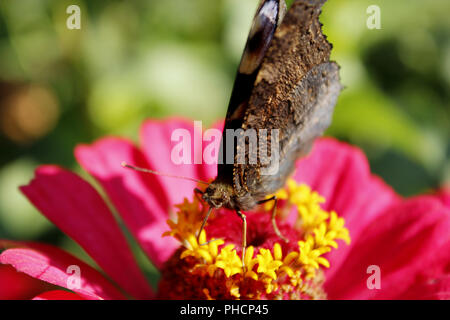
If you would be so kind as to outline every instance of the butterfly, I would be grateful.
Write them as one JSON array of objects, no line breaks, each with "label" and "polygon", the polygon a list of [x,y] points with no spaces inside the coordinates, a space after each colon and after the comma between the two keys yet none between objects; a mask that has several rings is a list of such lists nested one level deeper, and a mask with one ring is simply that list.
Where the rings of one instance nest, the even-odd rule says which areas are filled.
[{"label": "butterfly", "polygon": [[[322,32],[319,17],[322,6],[326,0],[295,0],[288,11],[284,0],[261,0],[257,9],[236,76],[227,112],[222,138],[219,159],[228,160],[218,164],[218,174],[214,181],[209,183],[205,191],[196,188],[194,192],[210,205],[198,233],[199,237],[213,209],[226,208],[235,211],[242,220],[242,261],[244,261],[247,235],[247,225],[245,212],[263,203],[270,201],[274,202],[271,219],[274,230],[281,239],[287,240],[280,232],[275,221],[277,198],[273,194],[285,185],[287,178],[293,173],[296,160],[307,155],[315,139],[322,134],[331,123],[334,107],[342,87],[340,83],[338,65],[330,60],[331,45]],[[246,132],[254,132],[263,144],[254,149]],[[156,173],[150,170],[141,171]],[[264,148],[266,152],[259,152]],[[272,170],[275,163],[276,170]]]}]

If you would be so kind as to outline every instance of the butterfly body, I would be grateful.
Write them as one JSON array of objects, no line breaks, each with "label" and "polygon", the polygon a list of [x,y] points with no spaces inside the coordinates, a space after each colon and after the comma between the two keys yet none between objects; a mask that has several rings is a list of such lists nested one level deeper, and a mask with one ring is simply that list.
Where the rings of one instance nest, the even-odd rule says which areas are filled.
[{"label": "butterfly body", "polygon": [[[216,179],[210,183],[190,178],[161,173],[123,163],[123,166],[143,172],[190,180],[208,185],[205,191],[194,190],[210,206],[197,235],[198,241],[213,209],[224,208],[234,210],[243,221],[242,240],[242,260],[244,264],[247,228],[246,217],[243,211],[252,210],[256,205],[274,200],[271,219],[275,233],[281,238],[288,241],[280,232],[275,221],[277,198],[273,194],[285,185],[288,177],[293,173],[296,161],[308,153],[315,139],[322,134],[330,124],[335,104],[342,87],[339,80],[339,66],[329,60],[332,47],[322,32],[319,17],[322,6],[327,0],[295,0],[287,12],[284,0],[261,0],[247,42],[236,77],[227,112],[219,156],[224,162],[218,164],[218,173]],[[256,139],[258,143],[256,149],[254,143]],[[247,135],[248,131],[255,135]]]}]

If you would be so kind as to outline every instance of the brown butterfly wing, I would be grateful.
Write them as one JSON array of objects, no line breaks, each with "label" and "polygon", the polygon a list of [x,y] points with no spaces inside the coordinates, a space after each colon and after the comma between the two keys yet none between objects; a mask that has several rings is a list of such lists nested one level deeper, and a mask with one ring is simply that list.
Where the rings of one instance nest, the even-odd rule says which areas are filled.
[{"label": "brown butterfly wing", "polygon": [[284,186],[287,178],[292,173],[296,159],[307,154],[315,138],[321,135],[330,124],[334,107],[341,89],[337,65],[329,60],[332,47],[322,32],[319,17],[324,0],[297,0],[293,4],[275,33],[255,81],[253,90],[243,116],[242,129],[279,129],[279,169],[275,174],[261,175],[261,170],[269,165],[264,165],[267,159],[259,158],[258,164],[234,164],[233,173],[233,185],[238,195],[251,194],[253,198],[263,198]]},{"label": "brown butterfly wing", "polygon": [[[241,60],[233,88],[227,112],[225,124],[221,144],[221,148],[219,158],[218,172],[218,176],[219,180],[232,184],[232,180],[234,167],[234,154],[236,154],[236,143],[233,143],[233,139],[227,140],[226,133],[227,129],[235,130],[242,127],[245,113],[259,71],[263,60],[270,46],[274,34],[286,11],[286,5],[284,0],[262,0],[258,6]],[[228,143],[232,149],[227,152],[227,147]],[[227,156],[232,159],[227,161]]]}]

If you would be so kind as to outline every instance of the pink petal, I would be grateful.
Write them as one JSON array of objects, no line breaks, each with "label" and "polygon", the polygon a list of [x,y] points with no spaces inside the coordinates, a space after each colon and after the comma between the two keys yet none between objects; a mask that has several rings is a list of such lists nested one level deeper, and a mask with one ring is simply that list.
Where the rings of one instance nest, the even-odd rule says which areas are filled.
[{"label": "pink petal", "polygon": [[[383,211],[400,200],[393,190],[377,177],[371,174],[368,162],[364,154],[357,148],[330,138],[323,138],[315,142],[311,154],[297,163],[297,169],[294,177],[297,181],[306,183],[325,197],[326,202],[323,206],[325,210],[335,210],[339,216],[344,217],[352,239],[357,239],[366,226],[378,218]],[[332,267],[326,271],[327,279],[332,278],[339,267],[347,258],[353,244],[349,246],[342,243],[338,250],[334,250],[327,255]]]},{"label": "pink petal", "polygon": [[425,279],[421,281],[416,283],[405,292],[400,298],[402,300],[406,299],[419,300],[450,300],[450,273],[437,278]]},{"label": "pink petal", "polygon": [[104,201],[92,186],[72,172],[53,166],[41,166],[36,170],[35,177],[28,186],[21,187],[22,191],[29,199],[44,215],[64,232],[80,244],[105,272],[125,290],[135,297],[144,299],[152,296],[152,291],[134,259],[133,255],[121,230]]},{"label": "pink petal", "polygon": [[169,229],[166,221],[169,217],[169,204],[164,187],[160,181],[160,177],[155,175],[147,174],[124,168],[120,165],[122,161],[141,167],[148,168],[148,163],[142,153],[128,140],[113,138],[104,138],[90,146],[84,145],[78,146],[75,150],[75,156],[83,168],[87,171],[101,184],[126,224],[150,259],[157,267],[161,266],[179,245],[172,237],[162,238],[162,233]]},{"label": "pink petal", "polygon": [[[201,157],[202,150],[199,144],[194,143],[194,130],[193,123],[189,121],[181,119],[171,119],[167,120],[148,120],[142,125],[140,134],[141,146],[149,164],[150,169],[165,173],[173,174],[186,177],[199,179],[202,168],[202,164],[194,164],[194,153],[196,153]],[[186,180],[165,177],[161,177],[161,183],[163,184],[166,195],[169,199],[170,209],[176,204],[182,203],[184,198],[193,198],[193,190],[197,185],[196,183]],[[172,133],[177,129],[184,130],[191,136],[191,158],[189,164],[175,164],[171,157],[172,148],[177,145],[177,141],[171,142]],[[197,130],[197,133],[201,136]]]},{"label": "pink petal", "polygon": [[[397,299],[405,295],[409,288],[416,287],[417,282],[429,281],[450,274],[450,210],[444,207],[440,201],[433,197],[427,196],[422,196],[400,203],[387,210],[361,232],[360,236],[354,239],[354,244],[350,253],[345,261],[336,272],[336,276],[325,281],[325,288],[331,299]],[[381,273],[381,289],[368,290],[367,279],[372,275],[367,273],[367,268],[372,265],[379,266]]]},{"label": "pink petal", "polygon": [[33,298],[33,300],[85,300],[80,296],[74,293],[66,291],[60,290],[56,290],[52,291],[48,291],[41,294]]},{"label": "pink petal", "polygon": [[[215,163],[209,164],[204,161],[203,160],[203,164],[199,167],[199,179],[209,182],[209,181],[217,176],[217,159],[218,161],[217,157],[214,162]],[[222,132],[224,127],[224,122],[223,120],[215,122],[210,129],[214,129],[219,131]],[[206,152],[207,147],[211,144],[215,143],[215,141],[204,141],[202,147],[202,153],[205,154]],[[204,136],[207,131],[206,131],[203,132]]]},{"label": "pink petal", "polygon": [[31,277],[23,273],[16,271],[12,266],[8,265],[0,265],[0,300],[26,300],[30,299],[34,296],[46,290],[51,289],[51,285],[47,283]]},{"label": "pink petal", "polygon": [[0,263],[14,266],[16,270],[29,276],[60,287],[68,288],[69,284],[74,283],[69,279],[74,273],[67,267],[72,266],[79,266],[80,275],[80,288],[69,288],[87,299],[124,299],[123,295],[99,272],[80,260],[58,248],[49,245],[34,243],[25,243],[9,241],[0,241],[0,248],[8,248],[0,254]]},{"label": "pink petal", "polygon": [[450,187],[445,187],[437,192],[437,195],[438,197],[446,207],[450,208]]}]

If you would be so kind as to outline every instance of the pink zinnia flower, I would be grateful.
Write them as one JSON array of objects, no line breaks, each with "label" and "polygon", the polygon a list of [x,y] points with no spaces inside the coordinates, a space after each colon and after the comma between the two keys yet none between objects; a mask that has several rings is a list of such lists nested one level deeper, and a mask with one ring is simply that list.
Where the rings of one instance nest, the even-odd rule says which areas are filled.
[{"label": "pink zinnia flower", "polygon": [[[40,166],[33,181],[20,189],[44,215],[82,247],[95,261],[107,276],[59,248],[46,244],[1,240],[0,269],[0,298],[21,298],[56,299],[253,298],[404,299],[450,299],[450,204],[448,192],[403,199],[380,179],[371,174],[367,160],[359,149],[329,138],[318,139],[308,157],[297,162],[297,171],[285,190],[280,190],[279,228],[291,242],[285,244],[273,233],[266,207],[248,213],[250,253],[246,254],[246,270],[240,266],[240,221],[234,213],[221,210],[209,222],[201,241],[210,241],[203,247],[191,235],[203,211],[192,193],[196,183],[127,170],[121,167],[122,160],[141,167],[208,181],[216,175],[216,165],[175,165],[171,160],[170,137],[174,129],[185,128],[193,135],[193,126],[185,120],[172,119],[165,121],[146,121],[142,127],[140,149],[128,140],[110,137],[101,139],[93,144],[77,146],[75,155],[80,165],[98,181],[122,220],[152,262],[162,273],[157,293],[151,288],[136,262],[119,225],[106,202],[90,184],[70,171],[52,165]],[[368,280],[372,266],[379,268],[381,288],[369,288]],[[70,286],[69,266],[77,266],[81,272],[79,286]],[[166,222],[177,217],[178,221]]]}]

